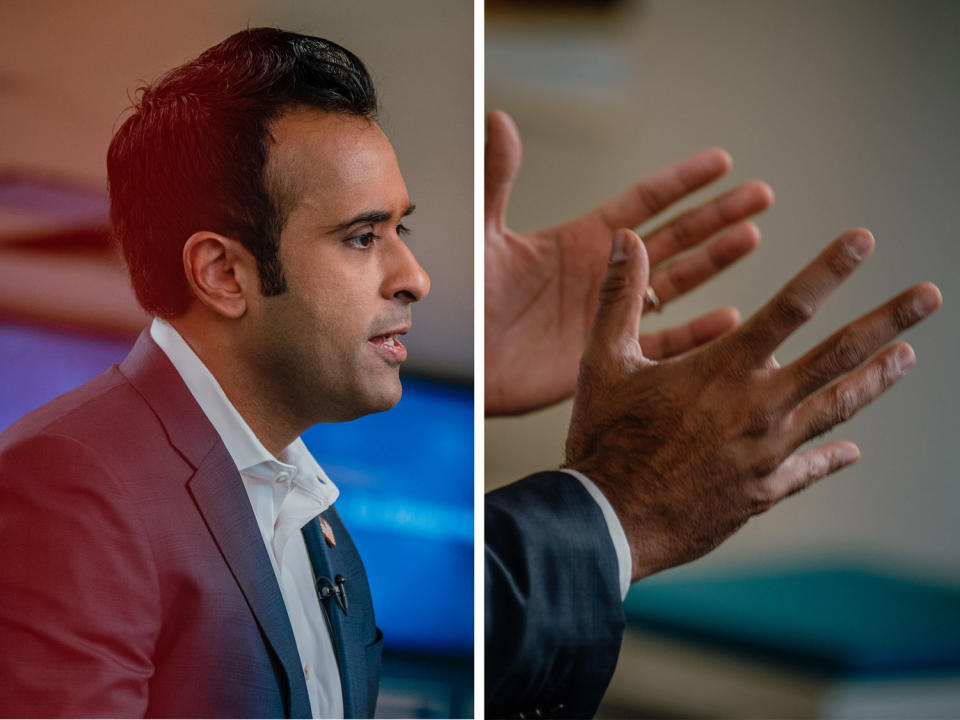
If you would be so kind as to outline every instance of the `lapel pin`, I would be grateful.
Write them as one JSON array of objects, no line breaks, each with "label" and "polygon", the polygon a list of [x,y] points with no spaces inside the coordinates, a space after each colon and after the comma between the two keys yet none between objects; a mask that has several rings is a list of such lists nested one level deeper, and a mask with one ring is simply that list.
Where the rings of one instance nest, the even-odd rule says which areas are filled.
[{"label": "lapel pin", "polygon": [[331,526],[327,520],[321,517],[318,517],[322,533],[328,545],[332,547],[336,547],[336,542],[333,530]]}]

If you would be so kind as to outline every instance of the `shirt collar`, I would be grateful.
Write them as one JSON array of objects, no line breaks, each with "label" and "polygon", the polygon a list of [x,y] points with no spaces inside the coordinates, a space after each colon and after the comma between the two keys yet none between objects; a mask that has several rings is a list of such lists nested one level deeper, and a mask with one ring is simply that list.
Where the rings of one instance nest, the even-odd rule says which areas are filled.
[{"label": "shirt collar", "polygon": [[257,438],[226,396],[216,379],[178,332],[162,318],[156,317],[151,324],[150,333],[152,338],[168,357],[222,440],[235,464],[240,471],[261,463],[276,460]]}]

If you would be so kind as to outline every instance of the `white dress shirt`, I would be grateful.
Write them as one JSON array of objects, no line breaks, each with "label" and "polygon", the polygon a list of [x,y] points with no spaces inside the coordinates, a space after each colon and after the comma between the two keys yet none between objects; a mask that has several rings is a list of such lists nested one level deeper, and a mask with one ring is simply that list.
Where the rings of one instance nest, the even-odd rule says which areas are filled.
[{"label": "white dress shirt", "polygon": [[279,584],[303,667],[313,717],[343,718],[343,702],[340,676],[332,639],[314,587],[313,572],[301,530],[304,525],[333,504],[339,492],[299,438],[274,457],[260,442],[226,396],[215,378],[176,330],[163,319],[155,318],[150,329],[151,337],[168,357],[223,442],[240,474]]},{"label": "white dress shirt", "polygon": [[630,587],[632,571],[632,555],[626,535],[621,523],[609,501],[598,487],[587,477],[577,470],[565,468],[560,470],[578,479],[601,509],[617,555],[618,561],[621,598],[625,599]]}]

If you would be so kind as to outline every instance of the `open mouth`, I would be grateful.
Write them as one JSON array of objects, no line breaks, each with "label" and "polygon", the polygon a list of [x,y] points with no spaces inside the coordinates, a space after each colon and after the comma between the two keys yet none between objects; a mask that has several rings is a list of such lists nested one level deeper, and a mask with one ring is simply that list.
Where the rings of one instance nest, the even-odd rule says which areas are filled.
[{"label": "open mouth", "polygon": [[406,359],[407,351],[398,336],[402,333],[389,333],[370,338],[368,342],[374,346],[383,356],[394,362],[402,362]]}]

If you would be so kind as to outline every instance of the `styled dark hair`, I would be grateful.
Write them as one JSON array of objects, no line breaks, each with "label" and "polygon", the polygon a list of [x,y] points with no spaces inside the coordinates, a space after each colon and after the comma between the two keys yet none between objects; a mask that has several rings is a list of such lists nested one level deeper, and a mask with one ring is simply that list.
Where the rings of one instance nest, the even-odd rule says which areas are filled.
[{"label": "styled dark hair", "polygon": [[278,197],[272,197],[265,172],[270,142],[269,123],[287,109],[306,107],[373,118],[378,108],[374,86],[362,62],[348,50],[330,41],[271,28],[253,28],[236,33],[190,62],[169,72],[155,84],[140,88],[133,111],[113,137],[107,157],[113,235],[123,251],[138,300],[147,311],[168,318],[186,311],[190,294],[181,262],[184,243],[195,232],[206,229],[239,240],[256,259],[263,294],[272,296],[284,292],[286,285],[278,254],[280,232],[286,220]]}]

